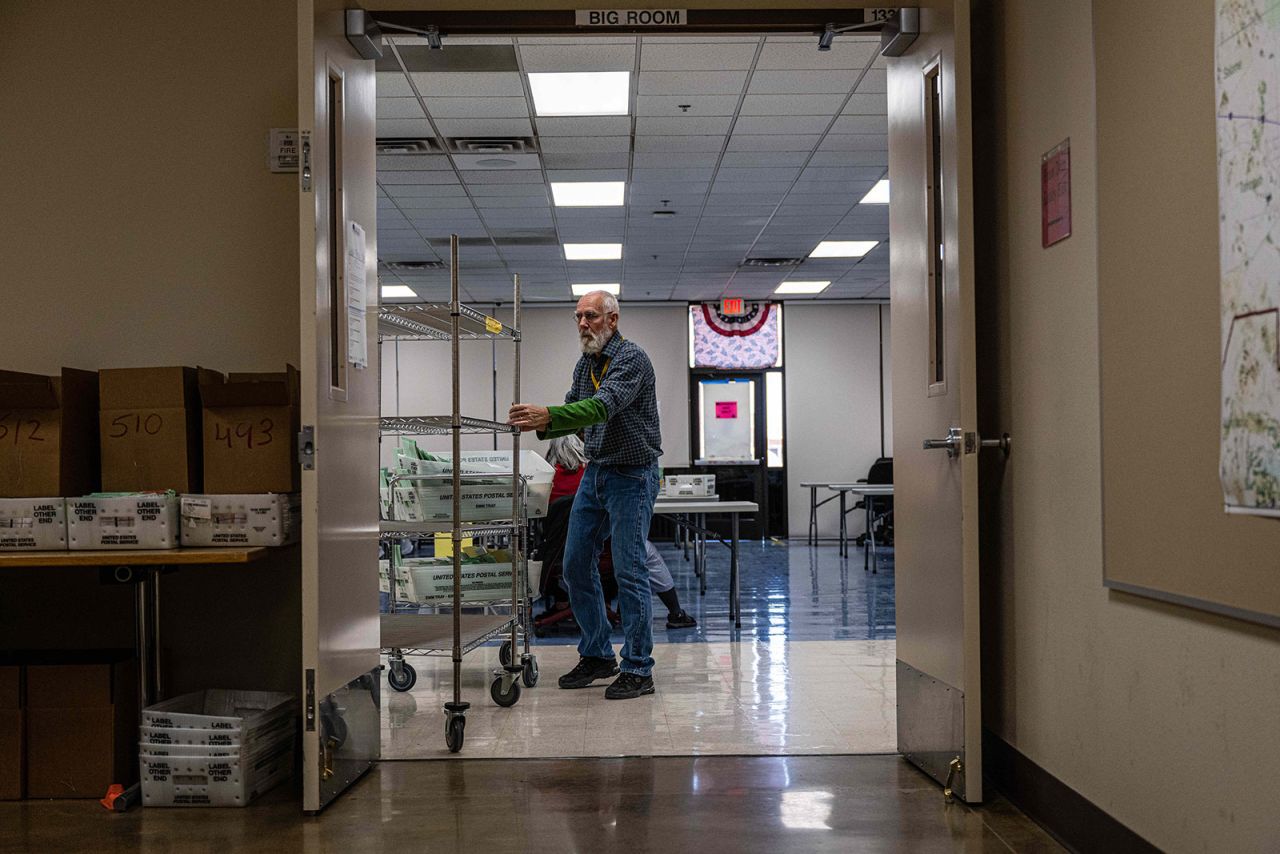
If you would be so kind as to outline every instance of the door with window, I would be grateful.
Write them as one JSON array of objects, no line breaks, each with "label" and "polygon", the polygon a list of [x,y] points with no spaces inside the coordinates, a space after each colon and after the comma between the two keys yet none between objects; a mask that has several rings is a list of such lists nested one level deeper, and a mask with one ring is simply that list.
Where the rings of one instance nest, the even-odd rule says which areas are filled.
[{"label": "door with window", "polygon": [[968,802],[982,801],[977,495],[977,457],[974,316],[969,0],[920,4],[919,36],[905,54],[888,61],[892,340],[895,482],[898,751]]},{"label": "door with window", "polygon": [[302,162],[299,176],[303,449],[302,597],[303,657],[299,693],[303,700],[303,807],[308,813],[322,809],[373,764],[380,751],[377,541],[379,375],[373,338],[377,309],[376,278],[375,89],[373,61],[360,59],[345,38],[343,6],[326,0],[299,3],[299,126],[302,137]]}]

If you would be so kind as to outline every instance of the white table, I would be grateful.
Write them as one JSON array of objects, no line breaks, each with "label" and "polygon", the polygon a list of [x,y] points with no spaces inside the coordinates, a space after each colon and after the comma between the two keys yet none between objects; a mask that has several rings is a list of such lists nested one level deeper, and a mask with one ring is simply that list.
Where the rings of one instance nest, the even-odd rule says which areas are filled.
[{"label": "white table", "polygon": [[834,500],[839,496],[833,495],[818,502],[817,498],[817,490],[821,488],[828,488],[832,487],[832,482],[815,482],[808,481],[800,483],[800,487],[810,489],[810,506],[808,536],[808,545],[817,545],[818,539],[818,522],[817,511],[821,506],[830,501]]},{"label": "white table", "polygon": [[[739,542],[739,516],[744,513],[753,514],[759,511],[758,503],[748,501],[735,501],[675,499],[665,499],[660,495],[653,508],[655,514],[675,517],[676,523],[686,529],[695,533],[694,556],[694,569],[700,580],[700,594],[705,595],[706,589],[705,548],[706,537],[710,535],[730,549],[730,570],[729,609],[736,628],[741,626],[738,550]],[[731,519],[731,538],[727,543],[716,533],[706,528],[706,516],[716,514],[728,515]]]},{"label": "white table", "polygon": [[847,545],[846,502],[845,493],[852,493],[863,497],[866,516],[866,534],[868,541],[868,547],[864,552],[864,571],[870,566],[872,573],[876,572],[875,558],[876,548],[874,533],[874,526],[876,522],[891,515],[892,510],[877,515],[874,510],[876,498],[893,497],[894,489],[893,484],[841,483],[832,483],[827,488],[839,492],[840,506],[840,553],[843,558],[848,556]]}]

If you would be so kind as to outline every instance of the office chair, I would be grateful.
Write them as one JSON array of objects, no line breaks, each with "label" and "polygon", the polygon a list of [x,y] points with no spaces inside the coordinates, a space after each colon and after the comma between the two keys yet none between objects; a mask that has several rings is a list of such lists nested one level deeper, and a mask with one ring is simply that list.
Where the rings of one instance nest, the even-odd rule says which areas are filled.
[{"label": "office chair", "polygon": [[[878,512],[875,517],[878,521],[877,543],[889,546],[893,546],[893,527],[892,523],[893,497],[885,496],[872,499],[863,498],[854,505],[852,509],[865,509],[867,500],[872,500],[876,503]],[[880,457],[872,464],[866,477],[856,482],[874,485],[893,484],[893,457]],[[865,532],[854,539],[855,545],[862,546],[866,544],[867,536]]]}]

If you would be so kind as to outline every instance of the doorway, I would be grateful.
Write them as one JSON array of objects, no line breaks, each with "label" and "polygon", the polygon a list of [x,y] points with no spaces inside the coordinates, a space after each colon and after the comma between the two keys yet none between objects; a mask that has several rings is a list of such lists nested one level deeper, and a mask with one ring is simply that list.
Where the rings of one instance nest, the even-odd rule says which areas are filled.
[{"label": "doorway", "polygon": [[[549,635],[536,642],[545,681],[509,710],[478,702],[469,714],[466,748],[458,758],[479,757],[892,752],[895,742],[893,556],[885,549],[873,574],[855,547],[845,559],[832,541],[810,548],[794,522],[787,480],[862,477],[879,454],[879,427],[857,431],[870,445],[856,455],[834,452],[811,473],[784,472],[790,423],[816,420],[793,395],[781,406],[786,382],[781,370],[690,372],[682,343],[690,303],[734,295],[797,306],[804,325],[865,311],[877,324],[888,289],[887,207],[864,199],[887,174],[884,70],[877,37],[843,37],[823,52],[814,36],[783,33],[577,36],[493,34],[448,38],[442,52],[415,36],[393,37],[395,69],[379,70],[380,275],[387,300],[432,301],[449,275],[431,252],[443,234],[462,236],[461,286],[470,301],[494,304],[498,317],[514,271],[531,299],[522,326],[526,359],[542,375],[525,381],[544,402],[558,402],[577,354],[568,327],[573,286],[619,285],[623,330],[649,352],[662,381],[672,360],[686,385],[659,395],[666,469],[705,463],[715,467],[721,499],[738,487],[760,496],[760,523],[743,544],[744,625],[737,629],[727,618],[727,556],[710,543],[705,596],[682,547],[653,537],[698,627],[676,632],[655,621],[658,697],[646,706],[556,689],[552,679],[576,662],[575,637]],[[450,684],[449,668],[423,662],[413,691],[387,695],[383,755],[396,758],[444,758],[436,693]],[[558,71],[629,74],[628,113],[615,116],[540,116],[529,75]],[[387,400],[428,402],[444,393],[432,357],[401,344],[383,356],[384,375],[401,378]],[[840,347],[809,346],[810,372],[828,395],[845,395],[844,378],[866,368],[867,410],[878,412],[880,344],[851,363],[830,357]],[[623,183],[625,203],[613,207],[556,204],[554,183]],[[565,255],[566,244],[601,244],[622,243],[621,257],[578,261]],[[470,694],[481,694],[499,649],[464,670]],[[490,407],[487,361],[464,392]],[[860,243],[857,256],[814,253],[820,243]],[[829,430],[823,440],[841,448],[847,425]],[[810,294],[776,293],[784,283],[814,288]]]}]

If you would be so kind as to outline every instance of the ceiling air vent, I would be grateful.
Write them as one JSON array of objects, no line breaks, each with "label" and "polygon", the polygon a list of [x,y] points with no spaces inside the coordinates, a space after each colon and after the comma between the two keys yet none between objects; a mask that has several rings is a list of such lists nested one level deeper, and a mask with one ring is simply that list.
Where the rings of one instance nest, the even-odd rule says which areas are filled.
[{"label": "ceiling air vent", "polygon": [[747,267],[763,267],[767,268],[793,266],[802,263],[803,258],[761,257],[754,258],[746,258],[740,266]]},{"label": "ceiling air vent", "polygon": [[450,149],[455,152],[469,154],[529,154],[537,152],[537,147],[532,137],[487,137],[485,138],[452,138],[447,141]]},{"label": "ceiling air vent", "polygon": [[419,154],[442,153],[442,149],[437,141],[432,137],[420,138],[397,138],[385,137],[376,139],[376,152],[381,155]]},{"label": "ceiling air vent", "polygon": [[447,266],[445,261],[441,260],[418,260],[414,261],[385,261],[384,264],[388,269],[407,272],[410,271],[443,269]]}]

